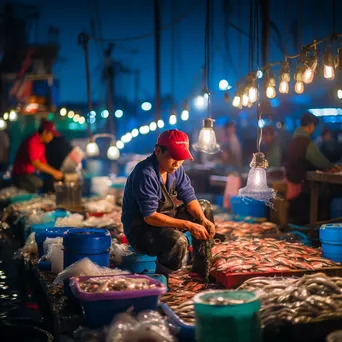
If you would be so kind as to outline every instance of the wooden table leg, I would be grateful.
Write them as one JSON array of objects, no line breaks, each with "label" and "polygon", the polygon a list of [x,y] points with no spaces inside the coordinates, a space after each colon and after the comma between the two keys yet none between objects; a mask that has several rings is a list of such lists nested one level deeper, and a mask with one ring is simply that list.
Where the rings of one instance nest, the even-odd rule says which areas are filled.
[{"label": "wooden table leg", "polygon": [[317,222],[318,210],[318,195],[319,183],[314,181],[311,181],[311,192],[310,211],[310,224],[314,224]]}]

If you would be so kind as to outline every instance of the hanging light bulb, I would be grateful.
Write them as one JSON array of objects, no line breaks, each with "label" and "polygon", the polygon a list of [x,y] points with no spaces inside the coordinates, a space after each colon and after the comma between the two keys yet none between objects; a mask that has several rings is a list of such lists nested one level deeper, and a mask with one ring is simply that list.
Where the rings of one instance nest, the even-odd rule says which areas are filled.
[{"label": "hanging light bulb", "polygon": [[329,80],[333,80],[335,77],[334,62],[334,58],[332,54],[333,53],[326,53],[324,56],[324,78],[328,79]]},{"label": "hanging light bulb", "polygon": [[266,96],[271,99],[274,98],[275,98],[276,94],[276,92],[275,87],[270,84],[269,84],[266,89]]},{"label": "hanging light bulb", "polygon": [[337,70],[342,71],[342,48],[340,48],[339,47],[337,56],[336,61],[336,66]]},{"label": "hanging light bulb", "polygon": [[276,81],[273,71],[271,69],[267,69],[267,79],[269,84],[274,87],[276,86]]},{"label": "hanging light bulb", "polygon": [[211,117],[207,118],[203,121],[203,127],[200,132],[199,135],[198,141],[194,144],[193,143],[193,148],[197,151],[203,152],[209,154],[214,154],[220,151],[220,146],[217,144],[215,132],[213,128],[214,123],[215,119],[214,121]]},{"label": "hanging light bulb", "polygon": [[234,107],[239,107],[241,103],[241,97],[237,94],[236,94],[233,99],[232,104]]},{"label": "hanging light bulb", "polygon": [[287,94],[289,91],[289,83],[283,80],[283,81],[280,82],[279,87],[279,92],[283,94]]},{"label": "hanging light bulb", "polygon": [[242,105],[246,107],[247,105],[248,107],[249,98],[247,90],[245,90],[242,96]]},{"label": "hanging light bulb", "polygon": [[296,93],[298,94],[302,94],[304,91],[304,83],[301,81],[297,81],[295,84],[295,88],[294,88]]},{"label": "hanging light bulb", "polygon": [[171,125],[175,125],[177,122],[177,118],[175,114],[174,113],[170,115],[169,120],[169,124]]},{"label": "hanging light bulb", "polygon": [[114,142],[113,142],[109,148],[108,147],[107,154],[107,158],[111,160],[115,160],[119,159],[120,155],[120,152],[118,148]]},{"label": "hanging light bulb", "polygon": [[305,70],[303,74],[302,79],[304,83],[309,84],[313,81],[314,75],[318,64],[318,60],[316,56],[311,57],[313,58],[308,59],[308,60],[305,64]]},{"label": "hanging light bulb", "polygon": [[7,128],[7,124],[6,121],[1,118],[0,119],[0,131],[3,130],[5,130]]},{"label": "hanging light bulb", "polygon": [[258,97],[258,92],[257,88],[255,84],[253,84],[249,89],[249,96],[248,94],[249,100],[250,102],[255,103],[257,101]]},{"label": "hanging light bulb", "polygon": [[304,88],[303,75],[305,66],[298,66],[294,75],[294,78],[296,82],[295,85],[294,89],[297,94],[301,94],[304,92]]},{"label": "hanging light bulb", "polygon": [[98,156],[99,154],[99,147],[97,143],[93,140],[90,140],[88,144],[86,146],[86,154],[90,157]]},{"label": "hanging light bulb", "polygon": [[238,195],[244,199],[253,199],[265,202],[266,205],[272,206],[272,200],[276,198],[276,193],[273,189],[268,187],[267,182],[266,174],[266,170],[264,170],[268,167],[268,163],[265,158],[264,154],[259,152],[254,154],[252,161],[250,165],[251,168],[248,175],[247,181],[247,185],[243,188],[239,190]]},{"label": "hanging light bulb", "polygon": [[9,121],[13,121],[12,122],[17,120],[18,116],[16,111],[15,110],[11,110],[9,114]]},{"label": "hanging light bulb", "polygon": [[289,83],[291,79],[290,70],[288,61],[285,61],[282,68],[280,79],[282,81]]}]

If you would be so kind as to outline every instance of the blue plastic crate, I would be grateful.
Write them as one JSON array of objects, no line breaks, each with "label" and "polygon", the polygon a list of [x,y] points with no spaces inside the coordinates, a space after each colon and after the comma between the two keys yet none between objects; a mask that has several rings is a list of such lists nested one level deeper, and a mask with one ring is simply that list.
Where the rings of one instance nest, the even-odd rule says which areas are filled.
[{"label": "blue plastic crate", "polygon": [[120,266],[120,268],[129,270],[133,273],[140,274],[154,274],[156,269],[156,256],[152,256],[141,254],[134,252],[131,254],[122,258],[122,263]]}]

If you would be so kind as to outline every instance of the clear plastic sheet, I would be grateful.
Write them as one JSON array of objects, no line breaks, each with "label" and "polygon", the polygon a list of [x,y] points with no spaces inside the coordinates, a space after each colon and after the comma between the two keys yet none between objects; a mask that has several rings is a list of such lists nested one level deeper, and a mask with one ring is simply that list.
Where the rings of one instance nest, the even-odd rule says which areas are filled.
[{"label": "clear plastic sheet", "polygon": [[37,255],[38,251],[37,243],[36,242],[35,237],[35,233],[31,233],[26,240],[24,247],[21,248],[16,251],[14,258],[17,259],[22,259],[20,258],[28,259],[32,256],[33,256]]},{"label": "clear plastic sheet", "polygon": [[176,340],[171,333],[168,325],[160,314],[155,311],[142,311],[135,317],[128,313],[124,313],[117,316],[112,323],[109,329],[106,342],[127,342],[138,341],[161,342],[175,342]]},{"label": "clear plastic sheet", "polygon": [[84,258],[80,260],[69,266],[60,273],[59,273],[54,282],[56,284],[63,284],[64,280],[68,280],[72,277],[83,276],[93,276],[108,275],[129,274],[129,272],[118,269],[112,269],[105,267],[101,267],[94,263],[88,258]]},{"label": "clear plastic sheet", "polygon": [[55,238],[46,238],[46,239],[43,244],[44,251],[44,255],[40,258],[40,260],[45,261],[50,261],[52,260],[52,256],[53,246],[56,245],[63,245],[63,238],[61,237],[57,237]]},{"label": "clear plastic sheet", "polygon": [[114,196],[109,195],[104,197],[103,197],[96,200],[89,201],[85,203],[85,207],[87,212],[92,213],[109,213],[115,210],[116,208]]}]

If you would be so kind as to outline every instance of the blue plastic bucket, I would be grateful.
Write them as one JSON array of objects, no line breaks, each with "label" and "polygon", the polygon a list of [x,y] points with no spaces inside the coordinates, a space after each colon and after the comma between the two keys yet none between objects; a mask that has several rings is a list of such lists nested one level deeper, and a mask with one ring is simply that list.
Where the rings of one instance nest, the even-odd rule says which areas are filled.
[{"label": "blue plastic bucket", "polygon": [[265,204],[264,202],[251,199],[242,200],[239,196],[235,196],[231,198],[231,206],[232,214],[244,217],[250,216],[251,217],[260,218],[264,218],[268,216],[268,208]]},{"label": "blue plastic bucket", "polygon": [[43,256],[44,254],[43,244],[46,239],[46,238],[50,238],[63,237],[64,233],[71,227],[50,227],[52,228],[48,228],[37,231],[35,235],[35,239],[37,244],[38,250],[38,254],[39,258]]},{"label": "blue plastic bucket", "polygon": [[337,223],[335,224],[325,224],[320,227],[320,239],[322,246],[322,252],[324,257],[333,261],[338,262],[342,262],[342,223]]},{"label": "blue plastic bucket", "polygon": [[[86,257],[90,259],[93,262],[101,266],[109,267],[110,263],[110,255],[111,237],[109,231],[104,229],[80,228],[75,228],[69,230],[64,233],[63,238],[64,260],[64,269],[70,265]],[[72,293],[69,286],[69,281],[64,281],[64,295],[68,297],[72,297]]]},{"label": "blue plastic bucket", "polygon": [[64,258],[64,268],[86,257],[87,257],[95,263],[101,266],[109,267],[110,263],[110,257],[111,237],[109,231],[104,229],[82,228],[74,228],[66,231],[63,236]]}]

